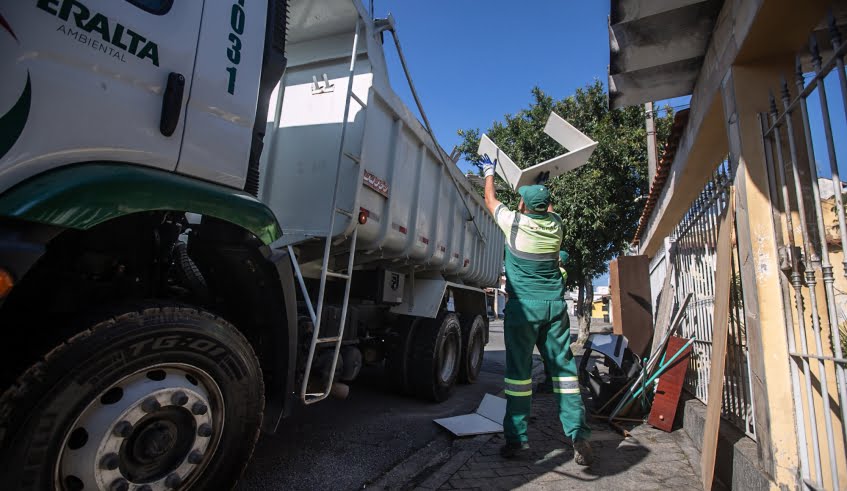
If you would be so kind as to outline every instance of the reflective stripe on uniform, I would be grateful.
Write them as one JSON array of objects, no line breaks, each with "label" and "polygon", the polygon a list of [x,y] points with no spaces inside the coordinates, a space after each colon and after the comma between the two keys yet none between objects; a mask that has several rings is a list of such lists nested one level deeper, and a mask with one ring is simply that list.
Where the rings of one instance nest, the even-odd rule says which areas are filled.
[{"label": "reflective stripe on uniform", "polygon": [[532,253],[520,251],[516,249],[509,245],[509,249],[512,254],[517,258],[535,261],[557,260],[559,255],[555,252],[545,253]]},{"label": "reflective stripe on uniform", "polygon": [[505,378],[505,394],[513,396],[532,396],[532,379],[522,380],[518,380]]},{"label": "reflective stripe on uniform", "polygon": [[574,376],[566,376],[562,377],[552,377],[553,393],[573,394],[579,394],[580,390],[578,384],[578,377]]}]

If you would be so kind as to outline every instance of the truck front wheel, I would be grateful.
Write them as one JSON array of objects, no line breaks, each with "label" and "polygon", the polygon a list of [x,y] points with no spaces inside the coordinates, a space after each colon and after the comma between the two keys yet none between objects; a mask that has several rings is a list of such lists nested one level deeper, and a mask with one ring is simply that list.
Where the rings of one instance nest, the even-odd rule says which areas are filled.
[{"label": "truck front wheel", "polygon": [[88,328],[58,346],[28,370],[0,398],[0,481],[9,489],[125,490],[182,489],[227,489],[233,486],[246,466],[258,436],[264,402],[262,377],[259,363],[248,342],[234,327],[212,314],[187,307],[158,305],[126,312],[90,323]]},{"label": "truck front wheel", "polygon": [[410,384],[416,395],[439,402],[446,400],[450,395],[459,373],[462,349],[462,338],[459,320],[455,313],[443,313],[436,318],[423,321],[415,331],[410,361],[408,365]]}]

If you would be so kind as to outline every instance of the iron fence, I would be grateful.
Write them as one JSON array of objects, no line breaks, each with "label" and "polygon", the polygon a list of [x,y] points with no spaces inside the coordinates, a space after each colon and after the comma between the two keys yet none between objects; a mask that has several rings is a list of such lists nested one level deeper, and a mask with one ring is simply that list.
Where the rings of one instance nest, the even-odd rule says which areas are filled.
[{"label": "iron fence", "polygon": [[[713,316],[717,235],[720,217],[728,205],[728,191],[731,180],[729,165],[725,160],[718,167],[712,177],[673,232],[670,256],[672,261],[676,295],[678,305],[690,292],[693,297],[687,308],[685,321],[681,328],[683,337],[696,336],[685,384],[686,388],[704,403],[708,404],[708,388],[714,327]],[[729,329],[722,402],[722,416],[755,440],[755,430],[748,364],[748,352],[741,281],[738,269],[737,241],[733,240],[732,276]]]},{"label": "iron fence", "polygon": [[[839,474],[845,471],[847,383],[845,373],[844,293],[847,289],[847,254],[842,250],[847,238],[841,182],[827,90],[838,90],[843,110],[847,116],[847,77],[845,73],[843,57],[847,49],[832,18],[829,31],[832,53],[825,62],[813,35],[808,52],[797,57],[795,72],[778,89],[778,99],[772,93],[770,113],[760,115],[781,259],[784,276],[783,286],[792,292],[786,307],[786,334],[790,357],[791,379],[798,433],[801,472],[804,484],[811,489],[843,489]],[[829,161],[818,168],[816,155]],[[831,196],[821,196],[822,190],[831,191]],[[824,139],[826,148],[823,152],[818,148]]]}]

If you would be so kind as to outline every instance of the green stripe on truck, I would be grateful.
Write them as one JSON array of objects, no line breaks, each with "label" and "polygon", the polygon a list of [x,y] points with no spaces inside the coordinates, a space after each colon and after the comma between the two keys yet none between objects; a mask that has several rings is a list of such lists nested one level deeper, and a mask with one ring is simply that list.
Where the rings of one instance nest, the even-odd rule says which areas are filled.
[{"label": "green stripe on truck", "polygon": [[0,195],[0,216],[82,230],[86,230],[115,218],[139,212],[166,210],[183,211],[206,215],[235,224],[251,232],[265,244],[269,244],[281,237],[281,230],[272,211],[264,204],[245,192],[155,169],[121,163],[95,162],[64,167],[31,178]]}]

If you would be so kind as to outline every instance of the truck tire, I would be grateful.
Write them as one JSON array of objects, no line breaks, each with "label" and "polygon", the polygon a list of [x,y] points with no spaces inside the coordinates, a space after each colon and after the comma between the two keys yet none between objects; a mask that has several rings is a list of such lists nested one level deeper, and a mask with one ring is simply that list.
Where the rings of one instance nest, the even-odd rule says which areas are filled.
[{"label": "truck tire", "polygon": [[438,402],[448,399],[458,377],[462,350],[462,340],[460,324],[456,314],[450,313],[444,313],[433,319],[426,319],[421,322],[415,332],[409,363],[408,376],[411,388],[415,395]]},{"label": "truck tire", "polygon": [[408,368],[411,351],[411,345],[414,339],[414,334],[417,327],[421,322],[421,318],[417,317],[403,316],[398,323],[398,327],[395,331],[397,335],[386,356],[384,368],[387,382],[390,389],[402,394],[409,394],[411,390],[409,382]]},{"label": "truck tire", "polygon": [[28,370],[0,398],[0,481],[5,489],[27,490],[154,489],[232,489],[246,466],[258,436],[264,405],[264,392],[260,365],[249,343],[232,325],[212,314],[183,306],[157,304],[99,319],[51,351]]},{"label": "truck tire", "polygon": [[460,382],[469,384],[477,382],[483,361],[485,342],[485,319],[480,315],[475,316],[462,316],[461,320],[462,342],[463,349],[461,359],[459,378]]}]

